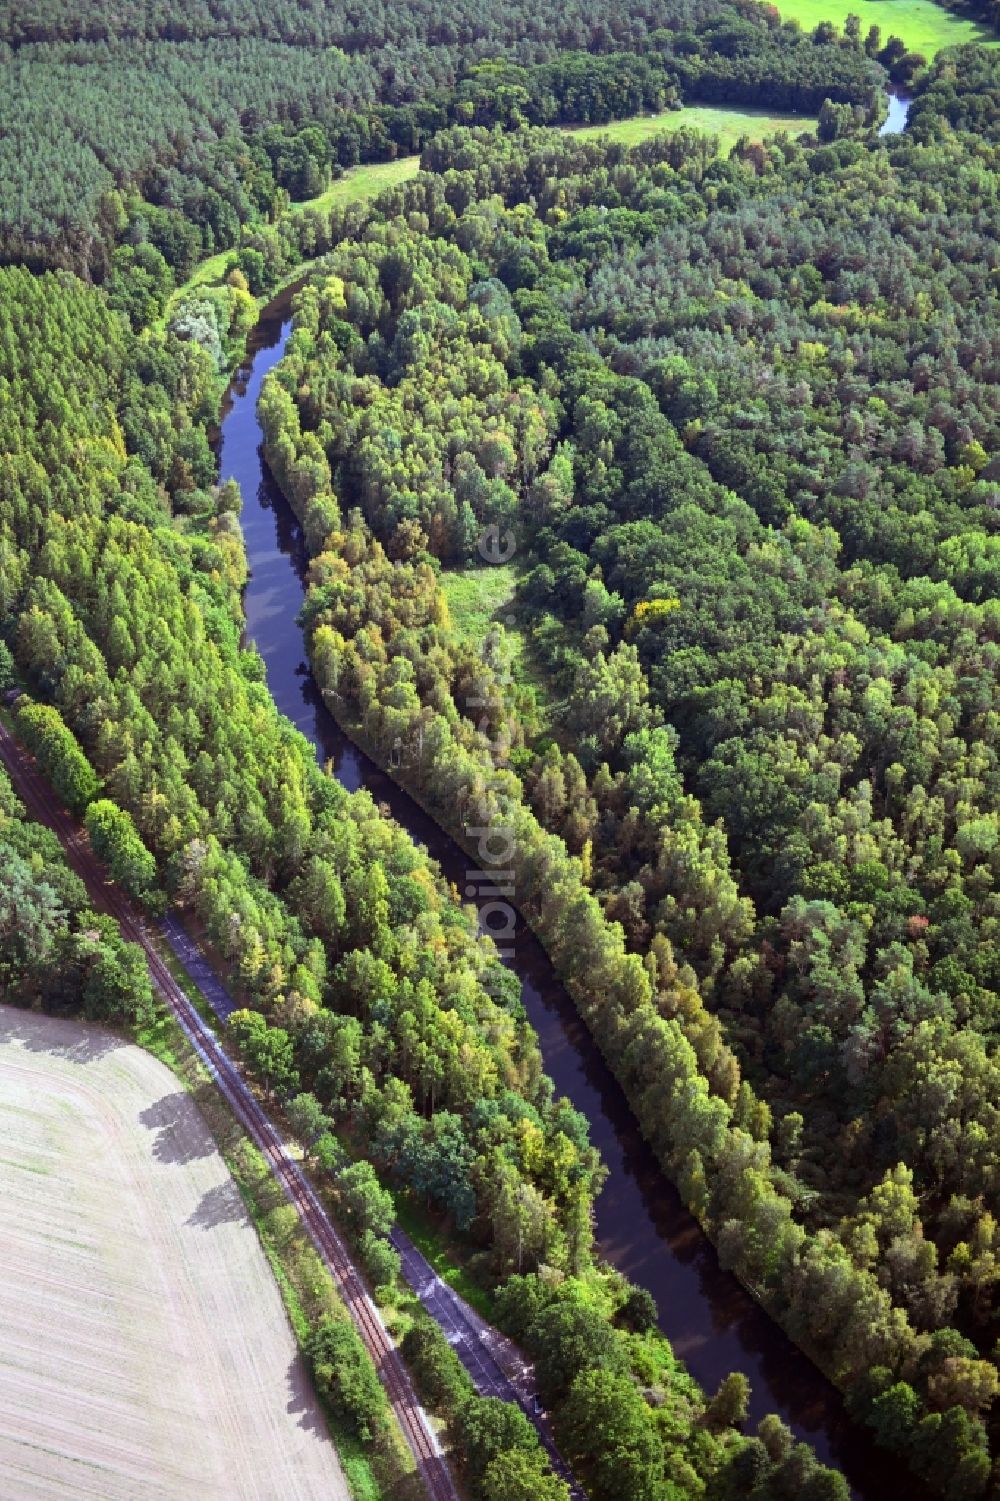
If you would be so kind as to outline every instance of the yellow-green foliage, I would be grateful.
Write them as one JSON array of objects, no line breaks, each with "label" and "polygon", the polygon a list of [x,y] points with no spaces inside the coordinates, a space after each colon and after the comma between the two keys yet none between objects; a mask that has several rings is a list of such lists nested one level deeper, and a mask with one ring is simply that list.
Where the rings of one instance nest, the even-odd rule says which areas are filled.
[{"label": "yellow-green foliage", "polygon": [[859,16],[863,34],[872,25],[881,27],[883,41],[891,35],[898,35],[909,50],[921,53],[930,60],[940,49],[974,41],[982,41],[989,45],[997,45],[997,40],[989,30],[975,21],[958,16],[931,0],[780,0],[778,7],[783,20],[798,20],[805,29],[811,30],[821,22],[829,21],[841,26],[850,13]]},{"label": "yellow-green foliage", "polygon": [[709,106],[691,106],[676,110],[667,110],[654,115],[641,115],[603,125],[587,126],[573,132],[586,140],[605,136],[631,147],[662,131],[675,131],[682,128],[696,129],[718,137],[720,153],[726,153],[742,136],[757,141],[781,131],[797,134],[815,130],[816,119],[805,115],[773,115],[764,110],[744,109]]}]

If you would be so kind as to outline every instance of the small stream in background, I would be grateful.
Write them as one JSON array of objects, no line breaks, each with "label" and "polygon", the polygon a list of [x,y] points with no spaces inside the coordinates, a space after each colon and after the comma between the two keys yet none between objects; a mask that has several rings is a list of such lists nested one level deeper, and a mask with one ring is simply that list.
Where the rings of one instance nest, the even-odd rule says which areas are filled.
[{"label": "small stream in background", "polygon": [[909,96],[890,90],[888,96],[888,114],[879,131],[880,136],[891,134],[900,133],[904,130],[913,101]]}]

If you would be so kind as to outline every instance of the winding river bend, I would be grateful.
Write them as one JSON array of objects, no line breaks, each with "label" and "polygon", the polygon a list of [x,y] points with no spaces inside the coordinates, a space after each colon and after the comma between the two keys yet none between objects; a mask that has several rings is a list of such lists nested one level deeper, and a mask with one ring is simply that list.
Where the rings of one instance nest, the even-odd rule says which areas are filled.
[{"label": "winding river bend", "polygon": [[[663,1329],[693,1374],[710,1393],[731,1370],[743,1371],[752,1383],[751,1421],[775,1410],[825,1460],[842,1468],[858,1501],[880,1501],[899,1492],[900,1467],[847,1418],[840,1395],[719,1263],[715,1252],[642,1139],[623,1094],[589,1036],[539,943],[522,924],[518,930],[513,967],[521,982],[524,1005],[540,1039],[545,1068],[557,1086],[588,1119],[592,1138],[610,1172],[596,1206],[596,1242],[603,1257],[655,1296]],[[347,789],[367,788],[440,864],[446,876],[462,889],[468,880],[469,858],[403,790],[347,738],[326,710],[306,664],[305,645],[295,618],[302,604],[307,557],[299,525],[264,463],[255,408],[264,376],[280,358],[290,329],[291,288],[265,308],[223,406],[218,444],[222,477],[238,480],[244,500],[242,522],[251,572],[245,599],[248,635],[265,660],[269,687],[280,709],[307,738]]]}]

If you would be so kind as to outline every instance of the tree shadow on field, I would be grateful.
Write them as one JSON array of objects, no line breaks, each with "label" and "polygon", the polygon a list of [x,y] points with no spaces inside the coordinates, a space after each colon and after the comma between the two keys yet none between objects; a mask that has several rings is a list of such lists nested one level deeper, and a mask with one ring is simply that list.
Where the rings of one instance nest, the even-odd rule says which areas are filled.
[{"label": "tree shadow on field", "polygon": [[207,1129],[185,1092],[178,1090],[162,1098],[139,1113],[139,1120],[148,1130],[157,1132],[153,1147],[154,1156],[161,1162],[181,1165],[214,1154],[215,1148]]},{"label": "tree shadow on field", "polygon": [[71,1018],[5,1005],[0,1005],[0,1047],[17,1042],[32,1052],[58,1057],[83,1064],[97,1061],[127,1045],[123,1039],[97,1025]]},{"label": "tree shadow on field", "polygon": [[286,1409],[289,1414],[297,1418],[297,1426],[308,1432],[327,1437],[328,1432],[313,1385],[302,1357],[297,1354],[289,1366],[286,1376],[289,1398]]},{"label": "tree shadow on field", "polygon": [[187,1220],[186,1224],[208,1230],[225,1223],[248,1223],[248,1216],[239,1191],[230,1179],[206,1191],[197,1207]]}]

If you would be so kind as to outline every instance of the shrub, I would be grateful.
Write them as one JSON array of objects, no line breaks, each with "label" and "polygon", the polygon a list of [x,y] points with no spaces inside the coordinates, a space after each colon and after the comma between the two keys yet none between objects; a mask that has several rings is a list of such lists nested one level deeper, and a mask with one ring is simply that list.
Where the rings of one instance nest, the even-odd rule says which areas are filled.
[{"label": "shrub", "polygon": [[75,737],[65,724],[56,708],[27,700],[19,702],[17,713],[18,730],[26,746],[36,758],[40,769],[60,799],[70,810],[80,815],[99,790],[98,777],[88,762]]},{"label": "shrub", "polygon": [[335,1413],[346,1420],[364,1441],[369,1442],[386,1427],[388,1419],[387,1400],[372,1360],[353,1325],[345,1318],[337,1318],[327,1315],[320,1319],[307,1340],[307,1351],[319,1394]]}]

